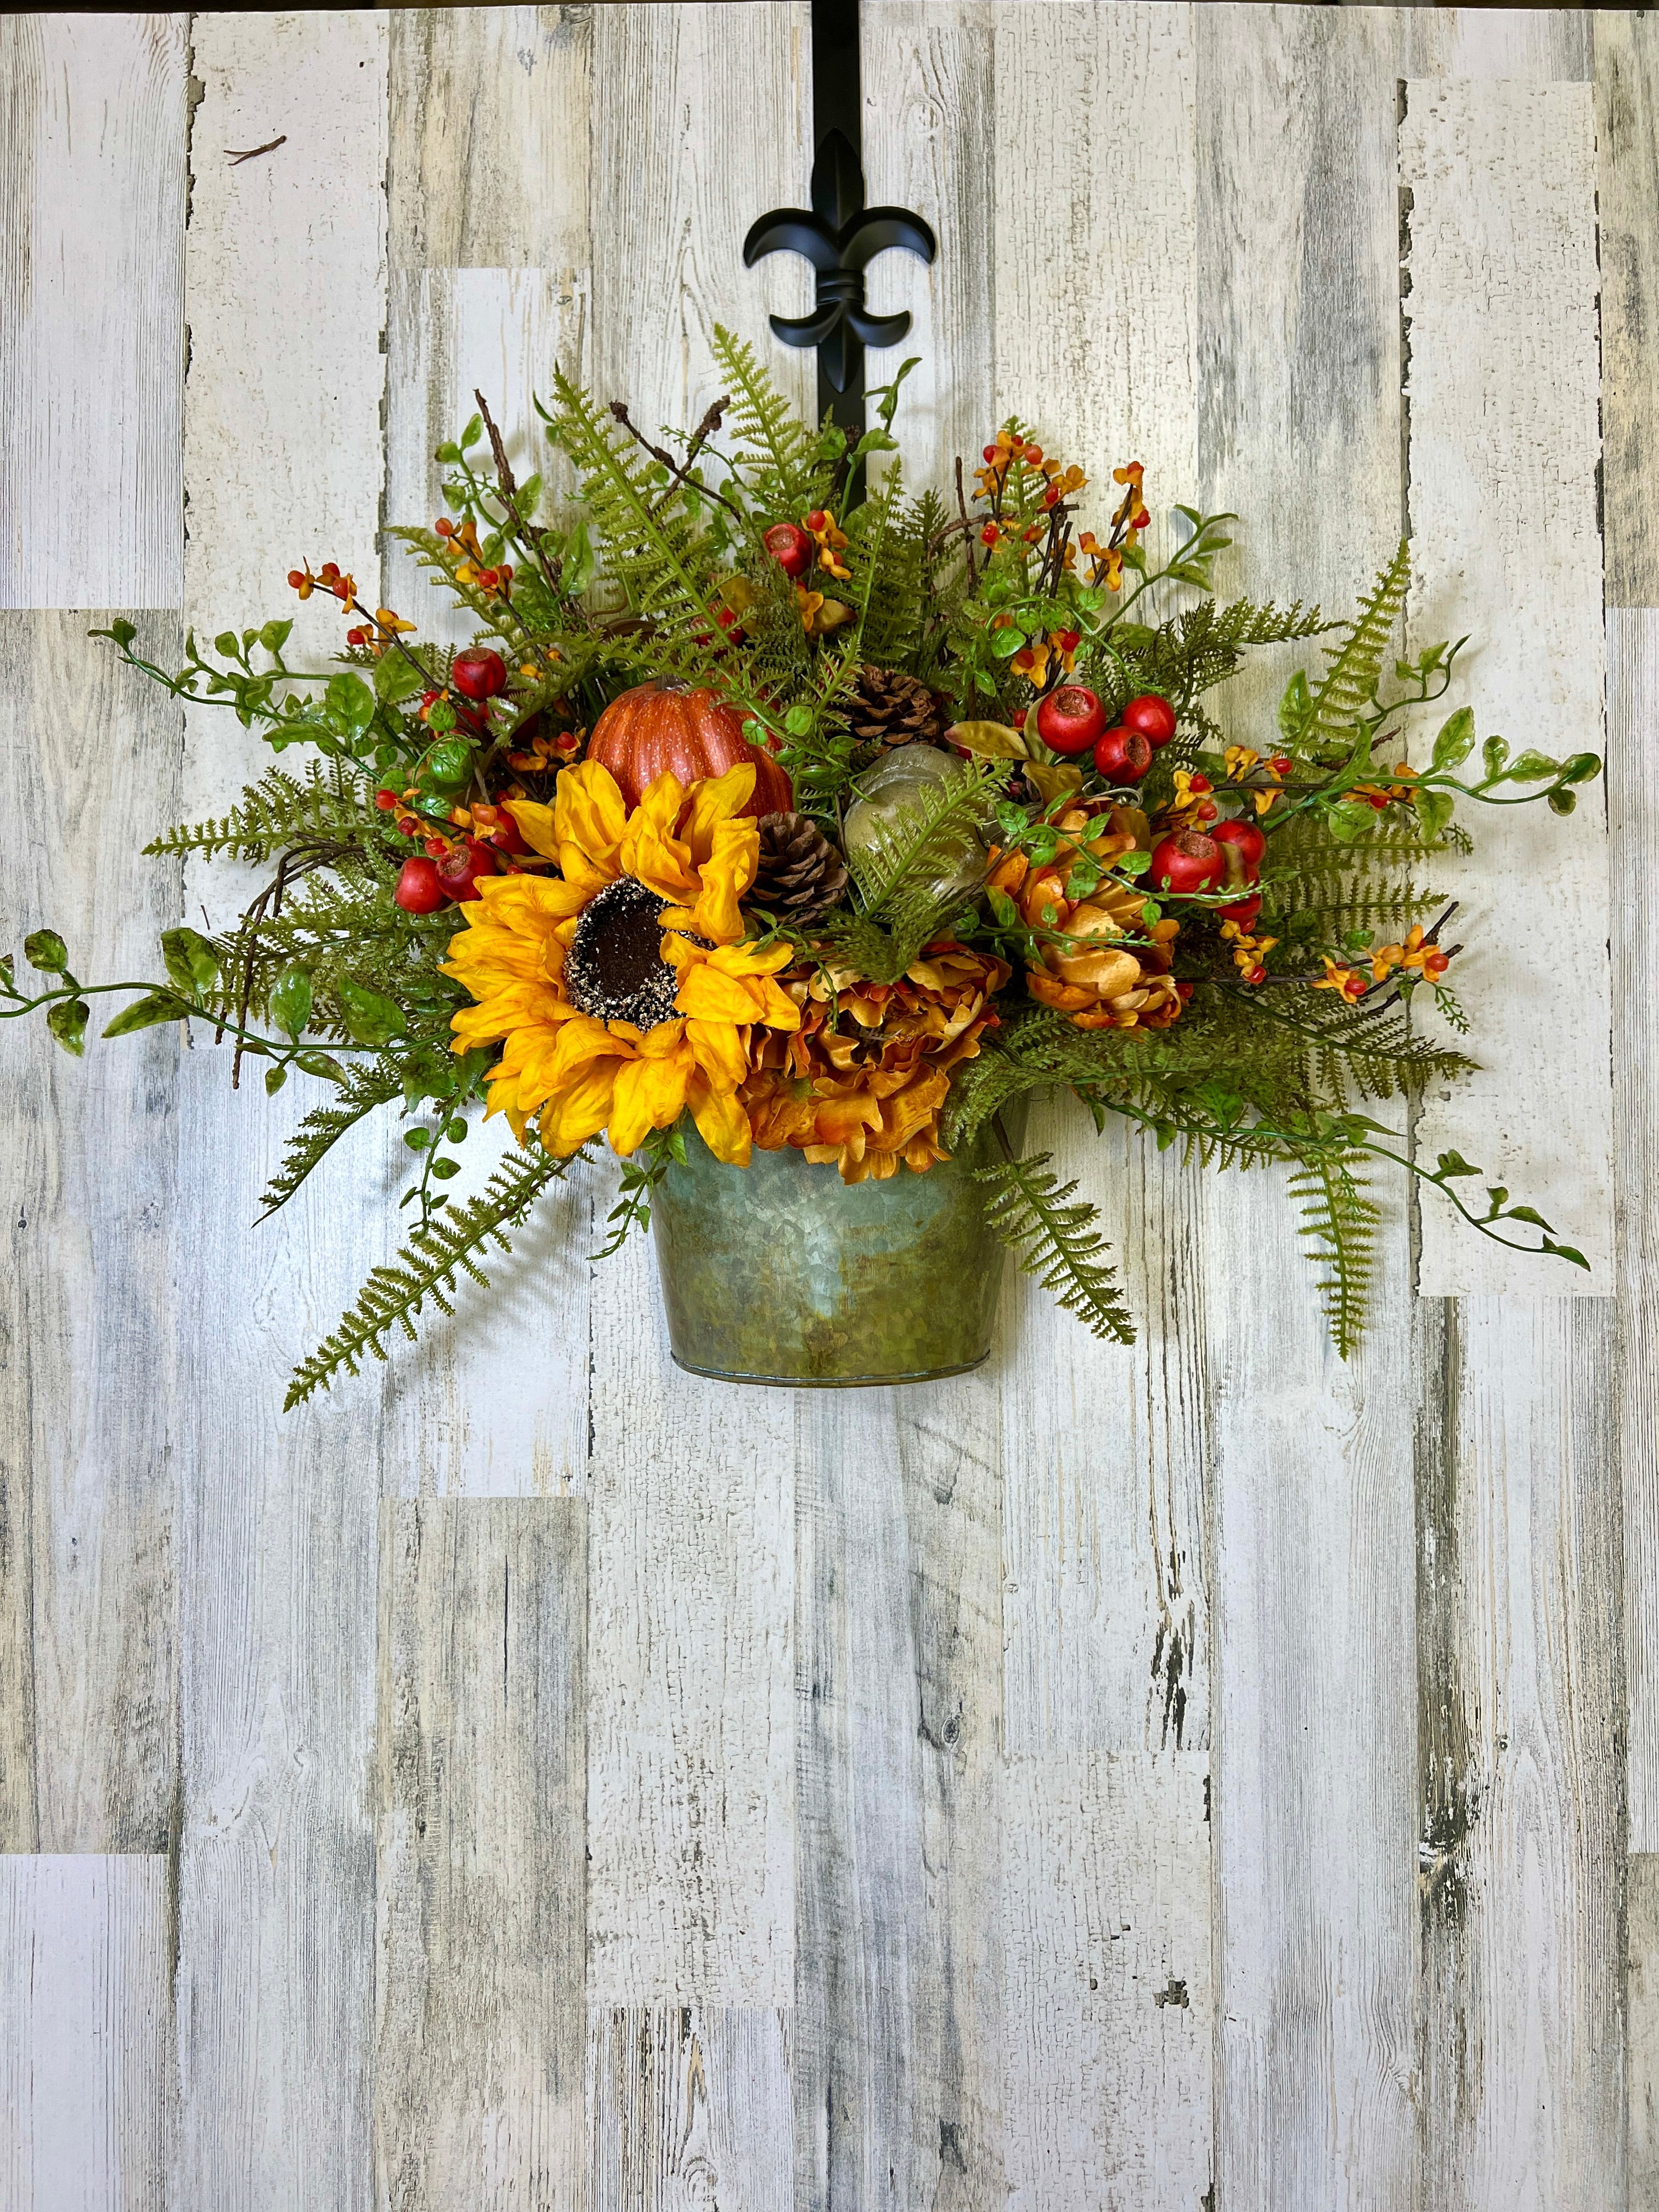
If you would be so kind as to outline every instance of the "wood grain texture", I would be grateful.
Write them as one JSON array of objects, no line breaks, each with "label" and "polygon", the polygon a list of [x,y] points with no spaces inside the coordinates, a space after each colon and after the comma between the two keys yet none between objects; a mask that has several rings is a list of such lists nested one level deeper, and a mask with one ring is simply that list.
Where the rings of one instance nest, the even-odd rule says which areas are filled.
[{"label": "wood grain texture", "polygon": [[589,2047],[588,2106],[592,2153],[586,2204],[589,2212],[689,2212],[706,2206],[724,2212],[779,2212],[791,2202],[792,2122],[788,2014],[686,2007],[598,2008],[592,2017]]},{"label": "wood grain texture", "polygon": [[870,0],[862,10],[863,153],[868,203],[912,208],[932,225],[939,241],[939,256],[931,266],[902,252],[883,254],[869,271],[869,297],[879,313],[909,311],[912,328],[897,348],[868,355],[866,380],[872,387],[890,378],[908,356],[919,363],[904,385],[896,429],[902,462],[914,488],[948,485],[953,457],[978,453],[1001,408],[1016,404],[996,391],[994,349],[993,197],[989,188],[997,167],[992,8],[982,0]]},{"label": "wood grain texture", "polygon": [[[1455,80],[1408,85],[1401,134],[1401,184],[1409,197],[1407,296],[1411,514],[1419,549],[1408,627],[1418,643],[1474,633],[1467,665],[1480,729],[1559,755],[1601,748],[1604,718],[1601,551],[1593,491],[1598,468],[1594,125],[1586,87]],[[1518,1255],[1468,1233],[1443,1204],[1425,1203],[1419,1281],[1423,1294],[1510,1291],[1547,1298],[1611,1290],[1613,1182],[1607,864],[1601,793],[1589,787],[1571,825],[1539,806],[1486,811],[1468,823],[1479,858],[1437,869],[1471,937],[1455,981],[1474,1024],[1480,1071],[1467,1084],[1425,1097],[1418,1134],[1428,1157],[1455,1146],[1497,1182],[1525,1194],[1589,1261],[1590,1273]],[[1560,1142],[1559,1070],[1573,1070],[1573,1145]],[[1565,971],[1573,981],[1565,994],[1549,979]],[[1478,188],[1480,222],[1468,219]],[[1536,307],[1550,300],[1547,331]]]},{"label": "wood grain texture", "polygon": [[[1414,2203],[1414,1765],[1408,1273],[1403,1194],[1383,1188],[1372,1328],[1361,1353],[1345,1366],[1331,1351],[1281,1171],[1212,1177],[1206,1193],[1200,1304],[1213,1383],[1218,2075],[1217,2200],[1227,2205],[1360,2204],[1403,2212]],[[1204,507],[1241,515],[1224,588],[1344,608],[1398,538],[1400,517],[1394,82],[1390,18],[1383,11],[1208,8],[1198,11],[1200,327]],[[1258,744],[1284,680],[1305,650],[1276,653],[1215,694],[1229,735]]]},{"label": "wood grain texture", "polygon": [[1136,2212],[1188,2212],[1212,2195],[1212,2050],[1214,2025],[1210,1903],[1212,1881],[1208,1760],[1203,1753],[1069,1753],[1011,1763],[1005,1801],[1002,1913],[1005,1978],[1022,2002],[1009,2009],[1005,2124],[1010,2212],[1049,2212],[1049,2208],[1133,2208]]},{"label": "wood grain texture", "polygon": [[186,19],[179,14],[99,17],[42,14],[0,18],[0,608],[179,605],[183,538],[180,437]]},{"label": "wood grain texture", "polygon": [[[392,1236],[384,1136],[370,1126],[271,1226],[249,1232],[256,1198],[306,1097],[228,1092],[226,1056],[200,1041],[181,1071],[181,1147],[196,1172],[178,1244],[179,1400],[175,1435],[182,1469],[184,1795],[176,1976],[181,2081],[173,2195],[228,2212],[306,2203],[308,2212],[365,2212],[372,2199],[369,2081],[374,1955],[374,1596],[380,1395],[372,1378],[290,1418],[279,1413],[286,1370],[330,1328]],[[205,632],[279,611],[289,564],[328,557],[371,578],[380,489],[386,29],[383,18],[360,13],[328,17],[215,15],[197,19],[193,66],[205,89],[196,115],[187,294],[193,343],[185,420],[188,607]],[[259,745],[192,709],[183,799],[189,816],[215,810],[259,763]],[[337,651],[339,611],[312,601],[298,650]],[[201,149],[257,145],[284,131],[289,143],[271,156],[229,168]],[[234,871],[214,870],[200,890],[220,918],[240,902]]]},{"label": "wood grain texture", "polygon": [[155,1856],[0,1856],[0,2200],[10,2212],[162,2212],[166,2199],[163,2142],[171,2063],[166,1860]]},{"label": "wood grain texture", "polygon": [[1626,2212],[1642,2212],[1659,2199],[1659,1854],[1632,1851],[1628,1863],[1626,1915],[1626,2097],[1628,2136],[1628,2160],[1625,2203]]},{"label": "wood grain texture", "polygon": [[1632,1853],[1659,1852],[1659,1170],[1646,1075],[1656,1054],[1650,980],[1659,957],[1659,915],[1650,891],[1648,857],[1656,831],[1651,778],[1659,708],[1659,612],[1639,609],[1608,612],[1608,794],[1613,875],[1615,1111],[1619,1173],[1619,1395],[1616,1409],[1624,1503],[1623,1548],[1629,1844]]},{"label": "wood grain texture", "polygon": [[1606,10],[1593,15],[1601,292],[1602,433],[1606,456],[1603,514],[1607,603],[1611,607],[1659,606],[1659,526],[1654,518],[1651,486],[1659,462],[1659,22],[1647,11]]},{"label": "wood grain texture", "polygon": [[1401,76],[1409,78],[1453,77],[1487,80],[1520,79],[1542,82],[1586,81],[1592,74],[1592,11],[1583,8],[1482,7],[1415,6],[1398,9],[1395,22]]},{"label": "wood grain texture", "polygon": [[580,1501],[448,1499],[382,1504],[380,1530],[375,2117],[376,2200],[390,2212],[568,2206],[580,2200],[585,2158],[585,1755],[586,1513]]},{"label": "wood grain texture", "polygon": [[832,2212],[928,2203],[957,2212],[990,2212],[1006,2201],[1000,1901],[1002,1814],[998,1354],[971,1377],[892,1391],[802,1395],[798,1410],[798,1820],[793,2052],[797,2206]]},{"label": "wood grain texture", "polygon": [[579,5],[390,9],[388,206],[393,268],[416,271],[454,266],[585,272],[589,260],[588,180],[592,10]]},{"label": "wood grain texture", "polygon": [[[793,1686],[794,1460],[793,1400],[787,1393],[722,1389],[672,1368],[650,1252],[637,1248],[594,1273],[590,1382],[589,2001],[598,2008],[688,2002],[764,2010],[789,2002],[794,1957]],[[757,212],[803,196],[809,123],[805,8],[770,6],[606,7],[593,15],[594,79],[607,89],[594,112],[592,216],[595,237],[607,243],[593,270],[592,373],[600,401],[626,395],[641,427],[694,423],[717,392],[709,343],[714,321],[754,329],[762,283],[741,266],[741,240]],[[810,357],[785,356],[781,380],[799,401],[809,392]]]},{"label": "wood grain texture", "polygon": [[[0,1194],[10,1243],[0,1311],[0,1841],[9,1850],[159,1851],[167,1848],[177,1781],[175,1482],[166,1440],[173,1340],[167,1317],[177,1202],[176,1031],[167,1029],[103,1046],[96,1036],[121,1000],[99,1000],[86,1059],[75,1062],[50,1039],[39,1016],[7,1026],[0,1096]],[[40,826],[19,839],[0,890],[0,940],[8,949],[48,921],[64,933],[76,972],[87,978],[161,975],[157,933],[177,915],[177,867],[132,860],[134,824],[169,819],[177,805],[179,710],[86,632],[107,616],[83,614],[0,615],[0,799],[8,821]],[[182,642],[174,620],[147,622],[146,636],[166,653]]]},{"label": "wood grain texture", "polygon": [[1483,1298],[1444,1304],[1425,1369],[1443,1427],[1422,1437],[1425,1548],[1432,1569],[1432,1620],[1446,1711],[1425,1735],[1432,1818],[1421,1856],[1425,2011],[1422,2081],[1425,2202],[1462,2209],[1502,2204],[1571,2212],[1623,2203],[1620,1984],[1623,1692],[1618,1607],[1620,1500],[1607,1431],[1614,1381],[1607,1311],[1593,1301],[1525,1304]]},{"label": "wood grain texture", "polygon": [[[1209,1672],[1204,1462],[1207,1412],[1203,1335],[1178,1287],[1181,1253],[1195,1233],[1198,1189],[1178,1163],[1115,1124],[1103,1142],[1074,1101],[1060,1099],[1034,1115],[1025,1151],[1052,1151],[1056,1171],[1103,1202],[1141,1341],[1132,1352],[1096,1342],[1036,1285],[1021,1281],[1005,1425],[1006,1701],[1004,1743],[1014,1757],[1048,1751],[1202,1746],[1209,1738]],[[1016,409],[1090,476],[1085,516],[1103,525],[1117,495],[1112,468],[1140,459],[1159,536],[1170,536],[1175,503],[1198,495],[1195,53],[1189,9],[1036,4],[999,15],[993,56],[998,143],[1035,142],[1062,76],[1098,159],[1066,169],[1061,204],[1033,195],[1023,167],[998,169],[994,237],[996,410]],[[1091,272],[1088,313],[1074,314],[1072,295],[1079,267]],[[1137,347],[1102,343],[1103,333],[1145,332]],[[1125,112],[1139,118],[1133,139],[1112,126]]]}]

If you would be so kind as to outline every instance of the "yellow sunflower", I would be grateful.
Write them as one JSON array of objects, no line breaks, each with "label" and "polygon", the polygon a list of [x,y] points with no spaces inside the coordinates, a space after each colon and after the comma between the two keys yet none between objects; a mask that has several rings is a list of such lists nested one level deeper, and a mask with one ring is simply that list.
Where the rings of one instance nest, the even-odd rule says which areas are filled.
[{"label": "yellow sunflower", "polygon": [[548,1150],[568,1155],[603,1128],[618,1154],[634,1152],[652,1128],[670,1127],[688,1106],[707,1145],[722,1161],[746,1165],[751,1151],[749,1119],[736,1093],[748,1070],[751,1028],[797,1029],[800,1013],[773,978],[791,959],[790,947],[746,949],[739,901],[754,879],[758,859],[757,823],[738,814],[753,793],[754,767],[744,763],[687,790],[669,773],[655,780],[630,814],[610,771],[591,761],[560,774],[552,806],[516,800],[507,805],[532,849],[559,864],[559,878],[523,873],[483,878],[445,968],[477,1001],[453,1018],[456,1053],[501,1042],[504,1049],[489,1085],[489,1111],[504,1110],[520,1139],[532,1118]]}]

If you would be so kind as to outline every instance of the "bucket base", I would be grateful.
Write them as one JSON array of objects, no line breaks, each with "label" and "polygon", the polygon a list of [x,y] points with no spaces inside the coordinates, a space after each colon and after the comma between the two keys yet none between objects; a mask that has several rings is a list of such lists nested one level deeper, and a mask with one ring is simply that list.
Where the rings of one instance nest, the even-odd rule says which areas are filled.
[{"label": "bucket base", "polygon": [[738,1372],[714,1366],[701,1366],[673,1352],[674,1364],[688,1373],[727,1383],[805,1389],[838,1389],[886,1388],[936,1381],[970,1372],[983,1365],[989,1352],[957,1364],[902,1373],[811,1376]]}]

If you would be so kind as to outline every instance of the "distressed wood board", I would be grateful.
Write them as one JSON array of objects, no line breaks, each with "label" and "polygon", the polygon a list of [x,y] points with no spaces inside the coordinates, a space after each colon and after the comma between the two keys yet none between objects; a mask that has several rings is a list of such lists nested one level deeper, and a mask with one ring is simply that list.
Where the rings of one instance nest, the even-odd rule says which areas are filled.
[{"label": "distressed wood board", "polygon": [[[981,1375],[908,1392],[735,1395],[672,1369],[647,1250],[590,1265],[612,1176],[581,1175],[499,1271],[500,1301],[286,1420],[281,1382],[390,1249],[402,1146],[369,1133],[272,1226],[246,1226],[302,1098],[227,1090],[225,1054],[162,1030],[69,1063],[39,1036],[0,1030],[9,1275],[0,1302],[0,2142],[8,2204],[340,2212],[466,2203],[601,2212],[1359,2206],[1390,2212],[1639,2212],[1655,2192],[1659,1748],[1649,1051],[1648,769],[1656,738],[1653,476],[1659,53],[1645,13],[867,0],[863,33],[867,184],[935,223],[939,258],[877,262],[871,302],[915,317],[900,447],[912,482],[939,477],[1017,408],[1091,474],[1140,459],[1159,531],[1177,499],[1241,512],[1228,587],[1347,605],[1409,524],[1419,546],[1407,636],[1474,632],[1468,684],[1484,737],[1601,750],[1610,767],[1571,822],[1488,821],[1465,898],[1485,1086],[1417,1116],[1419,1151],[1458,1146],[1585,1249],[1588,1279],[1455,1237],[1437,1195],[1382,1197],[1373,1334],[1346,1366],[1329,1352],[1285,1194],[1265,1176],[1206,1182],[1170,1156],[1044,1111],[1035,1133],[1102,1200],[1142,1340],[1103,1348],[1011,1278],[998,1351]],[[115,609],[156,647],[287,611],[286,568],[333,557],[424,627],[433,617],[388,528],[440,512],[435,447],[486,393],[526,464],[554,360],[653,424],[692,422],[714,395],[714,323],[748,334],[799,402],[812,365],[764,336],[811,299],[801,263],[740,264],[749,222],[808,193],[812,72],[805,0],[4,21],[0,44],[0,775],[20,836],[0,886],[8,932],[58,921],[92,965],[142,960],[167,921],[235,910],[235,872],[133,860],[135,830],[223,805],[259,757],[232,719],[171,708],[85,642]],[[1270,720],[1285,659],[1237,693],[1239,728]],[[313,599],[295,635],[328,651],[338,612]]]}]

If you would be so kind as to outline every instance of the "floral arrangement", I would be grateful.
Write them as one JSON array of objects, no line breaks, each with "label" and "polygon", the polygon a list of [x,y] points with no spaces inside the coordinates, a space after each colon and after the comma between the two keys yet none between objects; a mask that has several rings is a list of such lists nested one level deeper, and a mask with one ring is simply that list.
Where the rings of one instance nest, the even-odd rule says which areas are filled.
[{"label": "floral arrangement", "polygon": [[[348,620],[338,662],[323,672],[288,665],[289,620],[222,635],[170,673],[142,657],[130,622],[95,633],[178,698],[222,708],[307,767],[271,766],[227,817],[168,830],[147,853],[237,856],[275,871],[233,931],[164,933],[164,981],[84,985],[49,929],[25,945],[42,988],[0,967],[7,1015],[41,1009],[58,1042],[81,1053],[96,992],[138,993],[102,1033],[195,1018],[261,1061],[271,1092],[296,1070],[326,1085],[264,1198],[278,1209],[362,1116],[389,1109],[416,1164],[409,1241],[295,1376],[288,1403],[301,1401],[454,1290],[601,1136],[624,1162],[607,1252],[649,1221],[653,1196],[696,1134],[724,1163],[788,1146],[848,1182],[925,1173],[989,1126],[1006,1134],[984,1181],[990,1216],[1027,1265],[1099,1334],[1132,1334],[1090,1206],[1006,1139],[1002,1113],[1025,1092],[1056,1087],[1217,1169],[1281,1161],[1343,1353],[1360,1333],[1376,1213],[1366,1176],[1379,1159],[1437,1188],[1481,1234],[1583,1264],[1536,1212],[1494,1188],[1475,1206],[1456,1153],[1420,1164],[1370,1107],[1471,1064],[1412,1018],[1429,1001],[1441,1036],[1468,1026],[1449,986],[1451,908],[1413,872],[1466,838],[1454,805],[1540,797],[1564,815],[1600,762],[1483,745],[1462,705],[1409,766],[1408,721],[1449,691],[1462,640],[1397,660],[1390,645],[1409,580],[1403,543],[1349,619],[1215,596],[1228,517],[1178,507],[1180,550],[1155,564],[1140,466],[1116,468],[1103,536],[1074,527],[1086,482],[1011,419],[951,496],[906,493],[892,434],[903,370],[860,441],[795,419],[745,343],[719,333],[724,397],[690,433],[659,444],[560,377],[544,428],[577,493],[552,515],[540,476],[519,482],[486,405],[439,454],[449,514],[395,536],[477,623],[472,646],[440,649],[329,562],[289,574],[299,598],[330,594]],[[1319,665],[1291,676],[1272,732],[1226,729],[1212,696],[1251,652],[1318,639]],[[459,1148],[480,1111],[506,1114],[519,1144],[473,1198],[451,1196]]]}]

